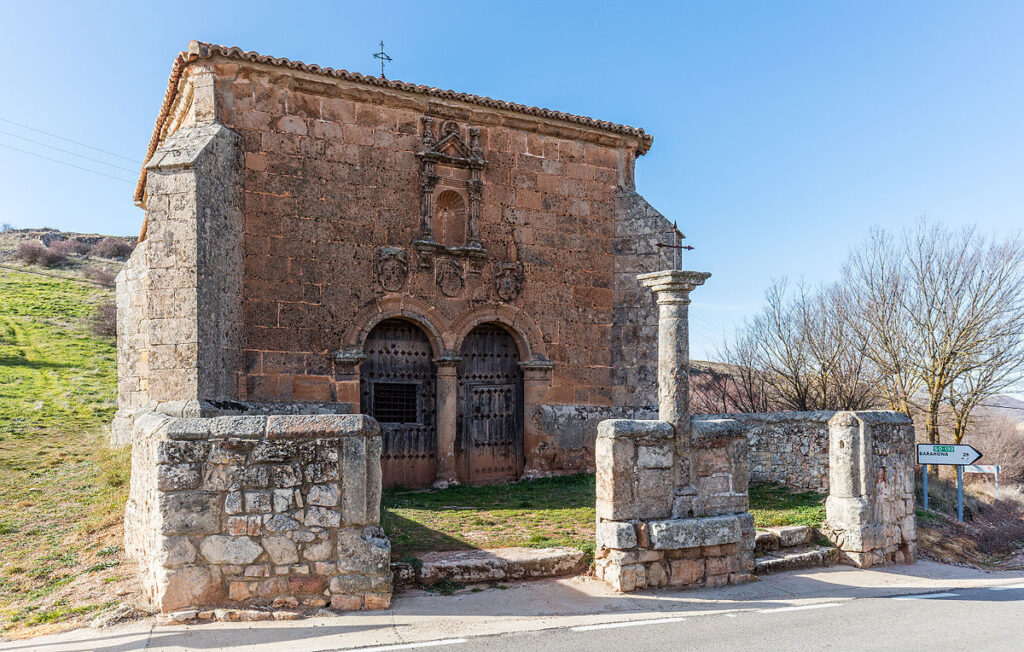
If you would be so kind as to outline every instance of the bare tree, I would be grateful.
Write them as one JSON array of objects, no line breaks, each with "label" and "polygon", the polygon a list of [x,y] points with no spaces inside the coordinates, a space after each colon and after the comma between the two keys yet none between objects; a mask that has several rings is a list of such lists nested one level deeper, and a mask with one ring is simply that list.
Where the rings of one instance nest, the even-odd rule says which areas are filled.
[{"label": "bare tree", "polygon": [[900,297],[906,290],[908,284],[901,263],[901,253],[890,234],[875,227],[864,244],[852,252],[842,269],[844,318],[856,342],[856,346],[871,363],[879,381],[878,388],[891,409],[910,415],[921,381],[909,362],[911,334],[903,315],[903,308]]}]

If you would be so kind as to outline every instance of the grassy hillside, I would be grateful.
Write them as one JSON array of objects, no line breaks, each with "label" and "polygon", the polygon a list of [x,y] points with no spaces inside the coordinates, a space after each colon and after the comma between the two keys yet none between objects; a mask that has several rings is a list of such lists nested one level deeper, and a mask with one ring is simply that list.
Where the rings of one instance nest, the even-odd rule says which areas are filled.
[{"label": "grassy hillside", "polygon": [[0,633],[27,626],[71,620],[99,611],[128,590],[129,582],[120,566],[121,515],[127,490],[128,462],[126,454],[111,452],[105,445],[105,428],[116,407],[116,351],[114,338],[93,336],[89,320],[99,304],[112,298],[112,289],[5,268],[0,270]]}]

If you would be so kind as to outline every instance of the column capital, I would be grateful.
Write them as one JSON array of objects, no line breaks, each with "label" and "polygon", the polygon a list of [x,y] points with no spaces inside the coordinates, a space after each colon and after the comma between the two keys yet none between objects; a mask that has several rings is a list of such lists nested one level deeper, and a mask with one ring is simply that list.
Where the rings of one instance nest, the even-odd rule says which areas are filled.
[{"label": "column capital", "polygon": [[462,357],[448,355],[446,356],[440,356],[433,359],[435,365],[440,368],[455,368],[462,361]]},{"label": "column capital", "polygon": [[681,270],[664,270],[656,272],[641,274],[637,276],[637,280],[643,285],[651,289],[656,295],[658,304],[688,304],[690,291],[703,284],[711,275],[710,273]]}]

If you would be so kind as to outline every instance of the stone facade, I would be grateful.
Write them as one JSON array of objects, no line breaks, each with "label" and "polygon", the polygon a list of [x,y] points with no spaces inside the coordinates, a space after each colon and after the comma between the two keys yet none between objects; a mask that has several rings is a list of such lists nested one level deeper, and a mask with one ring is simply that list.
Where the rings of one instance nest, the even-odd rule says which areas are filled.
[{"label": "stone facade", "polygon": [[360,369],[367,337],[377,324],[392,317],[414,322],[426,335],[438,365],[437,398],[438,481],[457,481],[452,460],[458,418],[455,366],[467,333],[481,324],[497,324],[514,336],[523,370],[523,475],[542,475],[593,468],[594,423],[603,418],[652,415],[654,406],[654,304],[634,276],[671,265],[674,250],[655,247],[678,242],[674,227],[635,192],[634,161],[652,142],[640,129],[337,71],[194,42],[176,63],[137,199],[147,211],[142,243],[118,281],[121,316],[119,409],[114,436],[126,443],[132,413],[157,401],[175,400],[327,403],[344,412],[360,411]]},{"label": "stone facade", "polygon": [[916,531],[914,483],[914,428],[911,420],[898,412],[839,412],[830,421],[830,494],[826,502],[827,517],[824,531],[842,552],[845,561],[861,568],[892,563],[913,563],[916,559]]},{"label": "stone facade", "polygon": [[380,491],[380,433],[376,422],[362,415],[225,416],[210,418],[177,418],[151,411],[135,417],[131,484],[125,522],[126,554],[138,564],[145,600],[162,612],[215,607],[295,606],[318,607],[328,604],[335,609],[387,609],[391,598],[390,544],[379,525]]},{"label": "stone facade", "polygon": [[816,411],[812,412],[786,412],[743,414],[694,415],[694,420],[715,419],[732,419],[744,425],[749,451],[749,470],[751,483],[777,483],[798,491],[811,491],[829,493],[829,421],[834,415],[835,411]]}]

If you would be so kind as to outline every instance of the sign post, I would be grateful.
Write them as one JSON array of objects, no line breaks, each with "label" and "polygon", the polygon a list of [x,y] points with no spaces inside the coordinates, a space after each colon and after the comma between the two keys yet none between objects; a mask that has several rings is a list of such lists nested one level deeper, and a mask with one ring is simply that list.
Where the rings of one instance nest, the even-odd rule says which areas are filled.
[{"label": "sign post", "polygon": [[963,522],[963,471],[965,465],[971,465],[983,456],[982,454],[971,446],[964,445],[917,444],[917,462],[924,467],[923,483],[924,497],[924,508],[928,509],[927,477],[928,465],[932,464],[943,465],[953,465],[957,467],[958,502],[958,520]]},{"label": "sign post", "polygon": [[1001,468],[999,465],[967,465],[963,468],[965,473],[989,473],[994,475],[995,495],[997,500],[999,497],[999,491],[998,478]]}]

